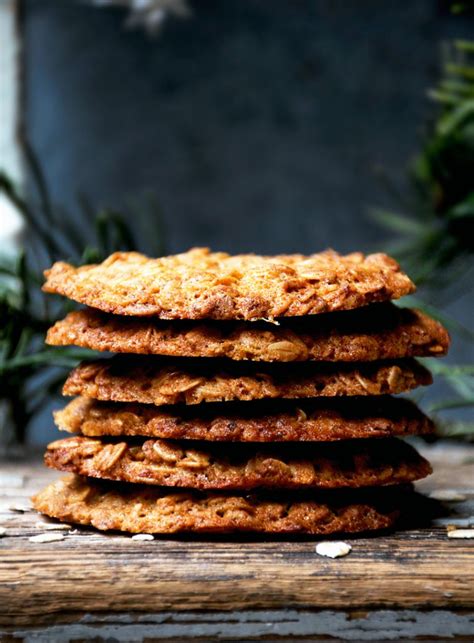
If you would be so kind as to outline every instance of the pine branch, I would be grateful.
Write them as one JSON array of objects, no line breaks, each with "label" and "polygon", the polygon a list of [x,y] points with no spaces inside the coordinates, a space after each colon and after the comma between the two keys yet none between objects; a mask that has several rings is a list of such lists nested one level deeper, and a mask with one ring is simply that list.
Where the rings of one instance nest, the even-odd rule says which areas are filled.
[{"label": "pine branch", "polygon": [[[71,347],[61,348],[44,347],[46,329],[74,307],[70,301],[58,298],[55,302],[40,290],[43,278],[37,257],[47,257],[48,262],[66,258],[79,264],[91,261],[100,261],[116,250],[135,250],[137,243],[124,215],[114,210],[90,208],[88,215],[82,218],[80,229],[62,207],[53,204],[42,169],[33,150],[26,144],[26,156],[38,201],[26,199],[5,173],[0,173],[0,190],[23,215],[28,228],[31,247],[14,258],[0,256],[0,399],[7,401],[10,406],[16,439],[22,441],[26,435],[26,427],[47,399],[47,395],[57,391],[59,381],[64,377],[64,369],[76,366],[81,360],[93,358],[94,352]],[[35,391],[34,382],[38,372],[42,373],[42,388]],[[50,387],[45,391],[44,382],[49,379]],[[158,219],[159,214],[155,211],[150,218]],[[54,375],[60,369],[61,376]]]}]

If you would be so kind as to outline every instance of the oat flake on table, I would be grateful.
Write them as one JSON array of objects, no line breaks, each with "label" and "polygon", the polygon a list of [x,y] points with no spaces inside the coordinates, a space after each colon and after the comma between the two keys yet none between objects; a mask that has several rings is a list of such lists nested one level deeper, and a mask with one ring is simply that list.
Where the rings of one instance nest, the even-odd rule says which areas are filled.
[{"label": "oat flake on table", "polygon": [[474,539],[474,529],[451,529],[453,530],[449,530],[447,534],[448,538],[459,539]]},{"label": "oat flake on table", "polygon": [[334,558],[345,556],[352,550],[352,546],[342,541],[329,541],[323,542],[317,544],[315,549],[317,554],[321,556],[327,557]]},{"label": "oat flake on table", "polygon": [[432,492],[429,494],[429,498],[440,501],[453,502],[461,502],[466,500],[466,496],[454,490],[450,489],[440,489]]},{"label": "oat flake on table", "polygon": [[60,533],[43,533],[29,538],[29,542],[40,543],[47,543],[56,541],[60,541],[64,539],[64,535]]}]

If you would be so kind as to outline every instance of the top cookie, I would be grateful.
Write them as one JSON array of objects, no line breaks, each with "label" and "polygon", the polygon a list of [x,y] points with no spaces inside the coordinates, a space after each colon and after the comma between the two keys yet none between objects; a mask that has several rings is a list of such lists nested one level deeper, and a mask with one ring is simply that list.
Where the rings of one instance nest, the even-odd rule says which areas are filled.
[{"label": "top cookie", "polygon": [[386,255],[354,253],[344,256],[330,250],[308,256],[298,254],[273,256],[243,255],[232,256],[222,252],[214,253],[205,248],[194,248],[185,253],[154,259],[135,253],[116,252],[101,264],[84,266],[76,268],[64,262],[56,262],[45,274],[47,279],[43,291],[64,295],[78,302],[110,313],[140,316],[156,316],[163,319],[213,319],[272,320],[279,317],[298,316],[357,308],[369,304],[398,298],[414,291],[415,286],[394,260]]}]

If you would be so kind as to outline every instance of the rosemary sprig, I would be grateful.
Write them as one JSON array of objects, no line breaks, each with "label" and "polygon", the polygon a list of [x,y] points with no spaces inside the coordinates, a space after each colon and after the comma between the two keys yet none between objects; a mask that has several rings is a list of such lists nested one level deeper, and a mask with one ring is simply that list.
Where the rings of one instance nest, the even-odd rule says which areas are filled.
[{"label": "rosemary sprig", "polygon": [[[27,225],[26,247],[15,256],[0,256],[0,401],[7,410],[12,430],[10,435],[0,435],[0,442],[14,441],[23,442],[31,419],[58,389],[64,377],[64,369],[74,367],[82,359],[90,359],[95,353],[71,347],[51,348],[43,344],[46,329],[70,310],[72,304],[65,299],[47,297],[39,289],[43,282],[42,269],[55,260],[67,259],[77,264],[101,261],[114,250],[133,250],[137,245],[134,235],[123,214],[107,208],[97,211],[82,200],[83,214],[80,227],[62,207],[53,205],[41,167],[32,149],[26,144],[26,157],[35,189],[32,197],[27,199],[5,173],[0,172],[0,190],[21,213]],[[148,220],[158,219],[159,213],[147,210]]]}]

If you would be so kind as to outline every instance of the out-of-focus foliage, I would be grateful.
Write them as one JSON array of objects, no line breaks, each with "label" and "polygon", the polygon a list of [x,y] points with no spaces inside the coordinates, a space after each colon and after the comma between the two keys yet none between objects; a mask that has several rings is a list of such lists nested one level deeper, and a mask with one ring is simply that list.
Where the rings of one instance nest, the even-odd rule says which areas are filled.
[{"label": "out-of-focus foliage", "polygon": [[[389,250],[398,258],[420,288],[422,299],[431,302],[429,307],[423,305],[423,301],[413,300],[419,307],[424,307],[448,325],[452,333],[461,333],[472,340],[474,333],[448,319],[438,310],[444,305],[473,290],[474,268],[474,41],[454,41],[445,52],[441,79],[438,86],[428,94],[438,105],[436,118],[429,128],[422,148],[409,171],[411,190],[402,205],[403,212],[375,211],[376,219],[394,232],[398,240]],[[445,365],[430,359],[429,368],[446,380],[455,393],[455,398],[436,403],[431,410],[435,411],[474,405],[474,367]],[[454,426],[443,420],[439,424],[441,433],[448,435],[463,435],[474,437],[474,424],[466,423]]]},{"label": "out-of-focus foliage", "polygon": [[[48,327],[67,313],[72,305],[66,300],[41,293],[42,270],[56,260],[68,260],[77,264],[100,261],[116,250],[133,250],[137,245],[132,231],[122,214],[106,209],[95,211],[84,199],[80,199],[81,217],[73,217],[61,207],[52,204],[43,174],[32,151],[27,149],[27,161],[33,179],[34,193],[26,199],[5,173],[0,172],[0,191],[21,213],[26,224],[23,250],[14,256],[0,254],[0,398],[3,419],[0,423],[0,443],[23,442],[31,419],[58,389],[64,377],[64,368],[70,368],[86,357],[90,358],[92,353],[72,347],[50,348],[44,344],[45,333]],[[160,255],[159,234],[156,235],[155,252]],[[154,219],[150,216],[150,228]],[[9,427],[10,435],[4,434]]]},{"label": "out-of-focus foliage", "polygon": [[440,106],[438,115],[426,137],[423,148],[410,169],[411,190],[401,213],[377,211],[375,216],[401,238],[399,242],[393,249],[418,285],[430,289],[431,298],[441,302],[446,298],[450,299],[472,287],[474,240],[474,42],[457,41],[449,48],[443,68],[443,76],[438,87],[428,93]]},{"label": "out-of-focus foliage", "polygon": [[450,9],[452,13],[457,15],[462,14],[470,14],[474,13],[474,4],[473,0],[451,0],[450,5]]}]

